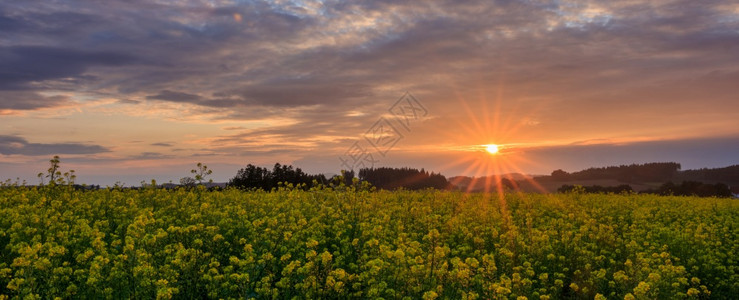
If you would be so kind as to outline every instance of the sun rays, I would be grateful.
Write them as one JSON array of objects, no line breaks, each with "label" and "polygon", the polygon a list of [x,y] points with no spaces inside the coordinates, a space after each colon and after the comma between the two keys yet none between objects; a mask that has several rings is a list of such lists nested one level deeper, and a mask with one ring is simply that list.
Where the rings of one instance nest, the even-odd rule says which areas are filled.
[{"label": "sun rays", "polygon": [[[524,119],[520,119],[521,115],[528,115],[517,107],[503,107],[503,88],[500,84],[495,93],[495,99],[488,99],[484,92],[480,92],[477,99],[469,99],[462,97],[460,93],[455,94],[458,105],[464,112],[464,117],[455,119],[453,124],[454,130],[446,133],[450,139],[465,143],[469,146],[458,146],[460,155],[458,159],[448,162],[442,169],[446,168],[461,167],[465,169],[461,174],[472,175],[472,181],[464,188],[464,192],[473,192],[496,193],[502,200],[505,190],[503,182],[505,178],[513,182],[522,178],[512,176],[516,174],[526,174],[521,165],[529,165],[537,163],[526,159],[522,152],[527,148],[522,146],[520,136],[523,127],[529,125]],[[537,190],[546,192],[546,190],[529,177],[525,175],[528,184]],[[513,189],[518,190],[518,185],[512,184]],[[508,116],[517,116],[516,120]],[[450,182],[454,184],[460,182]]]}]

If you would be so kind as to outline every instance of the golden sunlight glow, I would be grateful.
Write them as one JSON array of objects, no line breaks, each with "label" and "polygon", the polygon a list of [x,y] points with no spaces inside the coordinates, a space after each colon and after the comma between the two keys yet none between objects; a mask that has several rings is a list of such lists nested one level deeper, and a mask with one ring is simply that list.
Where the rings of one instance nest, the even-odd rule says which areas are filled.
[{"label": "golden sunlight glow", "polygon": [[[501,204],[502,210],[505,210],[505,197],[506,187],[503,183],[504,178],[514,183],[513,190],[518,192],[526,190],[537,190],[547,193],[546,189],[535,181],[522,170],[520,166],[535,164],[519,154],[524,144],[514,142],[522,126],[526,126],[526,122],[521,122],[519,118],[507,118],[506,115],[516,115],[509,113],[519,111],[519,107],[506,107],[509,114],[503,115],[502,100],[504,86],[501,82],[497,88],[497,92],[494,98],[490,99],[483,95],[478,98],[466,99],[458,92],[457,99],[459,105],[466,113],[466,117],[459,119],[454,131],[444,132],[449,140],[455,140],[460,144],[471,145],[459,151],[459,159],[450,161],[440,169],[452,168],[458,166],[466,166],[462,174],[473,177],[459,177],[451,182],[468,193],[481,192],[490,196],[497,194],[497,199]],[[496,144],[481,144],[488,141],[496,141]],[[528,107],[525,109],[534,111],[536,108]]]},{"label": "golden sunlight glow", "polygon": [[489,145],[485,145],[485,150],[491,154],[497,154],[499,151],[499,146],[494,144],[487,144]]}]

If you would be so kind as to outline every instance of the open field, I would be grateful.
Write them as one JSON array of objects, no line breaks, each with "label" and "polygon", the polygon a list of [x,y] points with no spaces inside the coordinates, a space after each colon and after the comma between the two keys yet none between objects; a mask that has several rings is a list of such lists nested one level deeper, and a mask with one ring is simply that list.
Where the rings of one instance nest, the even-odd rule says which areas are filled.
[{"label": "open field", "polygon": [[739,268],[736,257],[739,252],[739,201],[728,199],[626,195],[559,194],[508,194],[504,196],[433,191],[413,192],[379,192],[326,190],[261,192],[150,189],[81,191],[59,188],[0,188],[0,298],[203,298],[284,298],[487,299],[614,299],[731,298],[739,294]]}]

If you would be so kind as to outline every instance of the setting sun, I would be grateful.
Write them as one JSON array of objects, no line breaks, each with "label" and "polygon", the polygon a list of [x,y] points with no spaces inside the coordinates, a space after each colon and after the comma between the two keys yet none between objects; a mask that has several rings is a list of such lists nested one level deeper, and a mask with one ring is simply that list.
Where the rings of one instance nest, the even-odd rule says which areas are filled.
[{"label": "setting sun", "polygon": [[499,146],[494,144],[490,144],[485,146],[486,151],[490,153],[491,154],[497,154],[499,151]]}]

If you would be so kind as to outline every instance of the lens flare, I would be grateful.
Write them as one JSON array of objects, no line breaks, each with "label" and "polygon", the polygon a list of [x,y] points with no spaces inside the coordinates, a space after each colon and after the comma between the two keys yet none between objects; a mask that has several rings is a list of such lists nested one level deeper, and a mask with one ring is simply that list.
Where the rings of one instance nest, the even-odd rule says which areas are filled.
[{"label": "lens flare", "polygon": [[485,150],[491,154],[497,154],[499,151],[499,146],[494,144],[488,144],[490,145],[485,145]]}]

